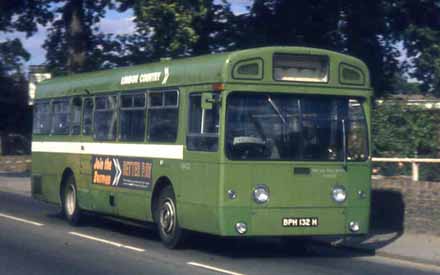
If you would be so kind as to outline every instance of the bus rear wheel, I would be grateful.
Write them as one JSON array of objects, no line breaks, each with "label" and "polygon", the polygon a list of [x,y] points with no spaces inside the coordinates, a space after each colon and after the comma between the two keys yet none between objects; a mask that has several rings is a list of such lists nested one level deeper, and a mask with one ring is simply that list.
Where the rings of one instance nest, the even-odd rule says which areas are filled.
[{"label": "bus rear wheel", "polygon": [[63,196],[62,207],[64,215],[68,222],[72,225],[78,225],[80,221],[81,217],[81,211],[78,205],[77,190],[74,177],[70,175],[67,179],[63,189]]},{"label": "bus rear wheel", "polygon": [[179,225],[177,217],[175,194],[171,186],[167,186],[160,192],[155,211],[155,219],[156,223],[162,243],[167,247],[173,249],[180,248],[183,244],[185,235],[183,229]]}]

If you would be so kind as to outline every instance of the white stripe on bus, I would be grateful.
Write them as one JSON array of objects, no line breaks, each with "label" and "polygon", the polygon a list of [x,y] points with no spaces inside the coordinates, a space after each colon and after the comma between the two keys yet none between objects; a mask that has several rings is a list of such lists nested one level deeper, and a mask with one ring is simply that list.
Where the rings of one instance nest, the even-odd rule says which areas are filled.
[{"label": "white stripe on bus", "polygon": [[95,143],[73,142],[32,142],[32,152],[62,153],[75,154],[104,155],[116,156],[139,157],[174,159],[183,159],[183,145],[166,145],[144,144],[109,143]]}]

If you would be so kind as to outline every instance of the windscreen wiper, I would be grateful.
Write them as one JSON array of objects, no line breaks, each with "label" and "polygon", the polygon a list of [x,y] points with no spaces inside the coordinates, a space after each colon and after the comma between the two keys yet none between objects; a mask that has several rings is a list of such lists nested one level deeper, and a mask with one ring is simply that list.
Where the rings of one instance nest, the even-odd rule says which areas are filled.
[{"label": "windscreen wiper", "polygon": [[288,125],[288,124],[286,119],[280,111],[275,102],[274,103],[270,96],[268,96],[268,101],[272,107],[279,117],[282,122],[285,126]]}]

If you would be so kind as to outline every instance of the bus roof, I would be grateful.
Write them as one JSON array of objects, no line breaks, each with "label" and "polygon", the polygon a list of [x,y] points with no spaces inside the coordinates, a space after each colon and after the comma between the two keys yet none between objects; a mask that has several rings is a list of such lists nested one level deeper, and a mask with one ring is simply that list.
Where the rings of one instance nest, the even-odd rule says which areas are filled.
[{"label": "bus roof", "polygon": [[[36,99],[59,97],[77,95],[95,94],[116,91],[174,87],[215,83],[231,83],[289,85],[322,85],[332,87],[345,87],[370,90],[370,80],[367,66],[357,58],[331,51],[313,48],[293,47],[264,47],[217,54],[213,54],[193,57],[165,60],[159,62],[87,73],[75,74],[44,81],[37,86]],[[272,72],[272,63],[274,54],[281,54],[326,56],[330,61],[329,78],[326,83],[302,83],[273,81]],[[256,59],[261,60],[264,74],[260,79],[235,79],[232,74],[235,65],[239,62]],[[339,64],[346,64],[356,68],[365,76],[365,81],[360,85],[355,86],[343,84],[339,81],[340,77],[333,77],[339,74]]]}]

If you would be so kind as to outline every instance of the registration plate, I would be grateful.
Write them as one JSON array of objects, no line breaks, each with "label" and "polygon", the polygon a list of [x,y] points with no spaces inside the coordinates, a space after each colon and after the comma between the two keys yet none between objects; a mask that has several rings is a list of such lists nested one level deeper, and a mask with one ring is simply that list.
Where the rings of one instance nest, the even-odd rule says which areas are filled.
[{"label": "registration plate", "polygon": [[283,218],[282,221],[282,226],[285,227],[318,227],[319,225],[319,219],[317,218],[310,218],[303,217],[299,218]]}]

